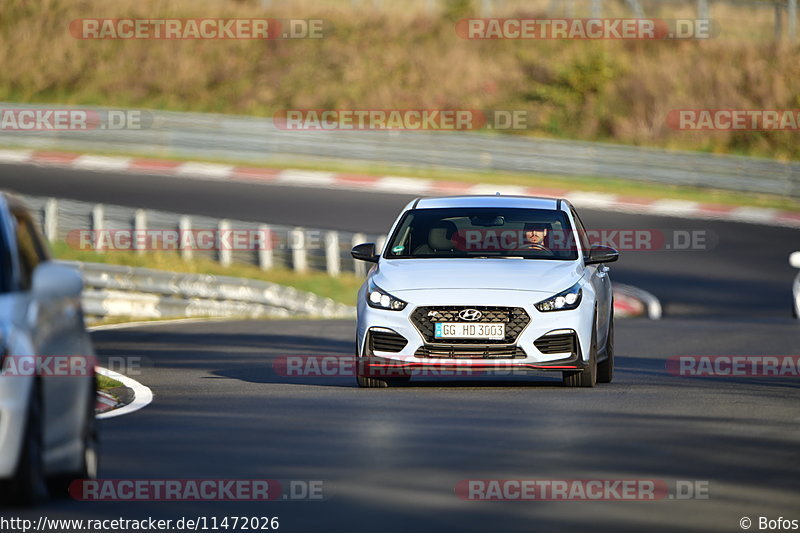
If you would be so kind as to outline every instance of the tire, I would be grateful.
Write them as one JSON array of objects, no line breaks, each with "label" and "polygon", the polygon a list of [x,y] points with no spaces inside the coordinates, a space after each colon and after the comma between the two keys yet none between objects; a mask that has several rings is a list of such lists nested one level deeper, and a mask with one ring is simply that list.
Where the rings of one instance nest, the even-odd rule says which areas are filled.
[{"label": "tire", "polygon": [[37,382],[32,388],[25,427],[22,448],[15,473],[11,480],[7,482],[4,488],[7,493],[5,500],[14,506],[21,506],[26,507],[35,505],[45,500],[48,494],[44,471],[43,455],[44,451],[44,406],[40,386]]},{"label": "tire", "polygon": [[361,376],[357,376],[357,383],[360,388],[387,388],[389,385],[388,381],[386,380],[376,378]]},{"label": "tire", "polygon": [[356,373],[356,381],[359,388],[387,388],[389,385],[388,381],[372,377],[364,376],[360,375],[360,363],[358,337],[356,337],[356,345],[355,362],[354,366]]},{"label": "tire", "polygon": [[610,322],[606,345],[606,349],[607,359],[599,363],[598,362],[597,382],[602,383],[611,383],[613,378],[614,366],[614,320],[613,313]]},{"label": "tire", "polygon": [[591,341],[590,354],[588,367],[582,371],[574,372],[564,372],[562,380],[564,386],[571,387],[594,387],[597,382],[598,369],[597,360],[596,333],[596,319],[593,325]]},{"label": "tire", "polygon": [[358,375],[357,378],[357,383],[360,388],[384,388],[401,386],[406,384],[411,380],[410,376],[379,378],[370,377]]},{"label": "tire", "polygon": [[51,478],[48,482],[51,495],[55,497],[68,497],[70,484],[76,480],[86,479],[93,480],[97,478],[99,465],[99,438],[95,414],[96,392],[96,383],[91,388],[87,411],[82,432],[82,455],[80,468],[76,471]]},{"label": "tire", "polygon": [[359,388],[386,388],[396,386],[401,386],[408,383],[412,377],[409,376],[396,376],[380,378],[365,376],[359,374],[360,368],[358,350],[358,338],[356,338],[356,353],[355,358],[356,380]]}]

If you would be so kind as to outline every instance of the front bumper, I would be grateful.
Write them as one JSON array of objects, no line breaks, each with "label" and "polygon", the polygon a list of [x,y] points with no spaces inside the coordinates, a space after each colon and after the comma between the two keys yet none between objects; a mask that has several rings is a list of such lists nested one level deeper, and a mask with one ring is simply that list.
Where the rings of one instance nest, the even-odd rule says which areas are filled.
[{"label": "front bumper", "polygon": [[[357,338],[358,342],[358,373],[377,377],[381,375],[450,375],[481,374],[504,375],[544,371],[582,371],[587,365],[594,314],[593,294],[585,294],[580,306],[573,310],[541,313],[533,305],[544,298],[542,294],[525,291],[408,291],[397,295],[409,303],[403,311],[392,311],[375,309],[368,306],[363,297],[359,298]],[[449,306],[480,308],[490,306],[522,309],[530,319],[512,343],[494,344],[437,342],[415,325],[412,315],[421,307],[441,308]],[[400,341],[389,351],[383,350],[388,344],[371,342],[375,332],[386,335],[393,331],[407,342],[399,349]],[[541,342],[550,339],[565,338],[572,335],[575,342],[568,348],[558,342]]]}]

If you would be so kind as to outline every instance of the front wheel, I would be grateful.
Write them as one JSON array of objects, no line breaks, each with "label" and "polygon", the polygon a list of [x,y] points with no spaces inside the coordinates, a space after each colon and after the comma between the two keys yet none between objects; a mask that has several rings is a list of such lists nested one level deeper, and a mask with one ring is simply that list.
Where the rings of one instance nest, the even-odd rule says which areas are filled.
[{"label": "front wheel", "polygon": [[590,355],[588,365],[583,371],[573,372],[563,372],[563,376],[562,381],[565,386],[570,387],[594,387],[597,382],[598,378],[597,351],[596,340],[596,320],[592,330],[591,340]]},{"label": "front wheel", "polygon": [[386,388],[390,385],[387,380],[369,377],[359,375],[357,378],[357,383],[360,388]]},{"label": "front wheel", "polygon": [[608,358],[598,364],[598,374],[597,381],[600,383],[609,383],[613,380],[614,362],[614,321],[613,314],[610,321],[605,350]]},{"label": "front wheel", "polygon": [[51,478],[48,484],[52,495],[56,497],[68,497],[70,484],[76,480],[93,480],[97,478],[99,466],[99,438],[95,412],[96,396],[96,382],[90,389],[88,406],[81,435],[81,460],[80,467],[77,471]]},{"label": "front wheel", "polygon": [[401,385],[406,383],[410,380],[410,376],[374,377],[361,374],[367,369],[362,369],[362,364],[363,358],[358,355],[358,339],[356,339],[356,350],[355,361],[356,381],[359,388],[384,388]]},{"label": "front wheel", "polygon": [[44,472],[43,456],[44,450],[44,422],[43,401],[40,388],[37,383],[33,385],[28,406],[28,412],[22,446],[16,472],[5,488],[8,494],[5,499],[13,505],[20,506],[32,506],[46,499],[48,494]]}]

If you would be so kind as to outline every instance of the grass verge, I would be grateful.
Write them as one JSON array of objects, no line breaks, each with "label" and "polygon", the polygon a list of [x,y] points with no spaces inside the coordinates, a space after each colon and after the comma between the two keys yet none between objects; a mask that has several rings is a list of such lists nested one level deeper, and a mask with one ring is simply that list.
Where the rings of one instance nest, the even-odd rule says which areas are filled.
[{"label": "grass verge", "polygon": [[[796,130],[748,131],[682,131],[666,120],[671,111],[683,109],[747,109],[797,110],[800,87],[800,46],[774,38],[774,7],[782,2],[739,2],[734,6],[712,5],[711,16],[722,31],[713,38],[692,40],[464,39],[457,34],[455,24],[459,19],[482,16],[481,0],[417,1],[415,10],[406,2],[297,1],[287,2],[196,0],[121,0],[103,3],[102,13],[89,0],[3,0],[0,22],[0,64],[14,66],[0,70],[0,101],[108,106],[241,114],[268,117],[289,109],[490,109],[528,111],[529,131],[533,135],[798,160],[800,151]],[[80,18],[229,18],[324,19],[324,37],[315,39],[82,39]],[[575,17],[588,15],[589,3],[543,0],[493,2],[494,16],[521,18]],[[647,17],[694,19],[697,13],[693,2],[645,2]],[[603,16],[632,16],[625,2],[603,2]]]},{"label": "grass verge", "polygon": [[112,389],[123,386],[124,385],[120,382],[104,375],[97,374],[97,386],[99,391],[107,392]]},{"label": "grass verge", "polygon": [[119,251],[102,253],[75,249],[63,242],[56,242],[52,247],[54,257],[58,259],[102,263],[189,273],[239,277],[271,282],[293,287],[300,290],[317,294],[348,305],[355,305],[356,293],[363,281],[352,273],[344,273],[336,278],[323,273],[318,272],[298,273],[285,269],[276,269],[264,271],[255,266],[242,264],[235,264],[227,268],[212,260],[200,259],[185,262],[177,253],[161,252],[151,252],[140,254]]}]

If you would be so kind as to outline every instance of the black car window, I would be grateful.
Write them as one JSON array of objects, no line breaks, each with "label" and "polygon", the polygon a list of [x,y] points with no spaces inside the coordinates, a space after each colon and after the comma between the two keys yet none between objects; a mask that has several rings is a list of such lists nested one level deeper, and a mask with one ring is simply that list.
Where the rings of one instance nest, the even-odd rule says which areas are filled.
[{"label": "black car window", "polygon": [[[550,260],[574,260],[578,258],[572,230],[565,212],[553,209],[462,207],[458,208],[416,209],[406,212],[383,252],[386,259],[415,258],[490,258],[497,257]],[[540,234],[534,242],[529,235],[535,231]]]},{"label": "black car window", "polygon": [[31,219],[27,214],[15,211],[14,216],[16,224],[16,232],[20,270],[20,290],[30,290],[34,270],[40,262],[47,260],[46,250],[42,243]]}]

